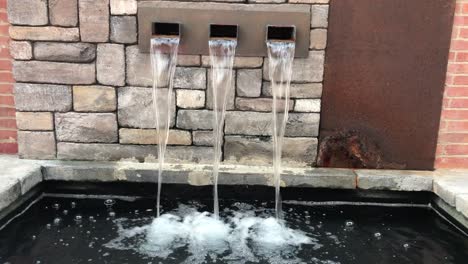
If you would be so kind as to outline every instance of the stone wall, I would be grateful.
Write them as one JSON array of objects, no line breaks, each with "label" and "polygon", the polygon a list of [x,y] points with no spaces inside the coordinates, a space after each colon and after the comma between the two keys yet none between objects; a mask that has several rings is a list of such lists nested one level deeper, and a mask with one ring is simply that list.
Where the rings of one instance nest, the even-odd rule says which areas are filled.
[{"label": "stone wall", "polygon": [[[137,0],[15,0],[8,2],[9,19],[11,24],[10,33],[12,39],[11,52],[14,59],[15,93],[18,129],[19,155],[24,158],[82,160],[113,160],[130,159],[143,160],[157,156],[152,108],[150,64],[149,55],[139,53],[137,45]],[[235,84],[229,93],[225,126],[223,157],[226,163],[259,164],[271,163],[271,91],[266,71],[268,60],[261,57],[236,57],[234,65]],[[305,59],[297,59],[294,63],[291,97],[292,106],[285,139],[284,160],[291,165],[314,165],[316,157],[321,98],[328,20],[328,0],[289,0],[290,3],[309,4],[312,11],[310,55]],[[212,127],[210,71],[208,57],[180,55],[174,85],[173,120],[169,140],[167,160],[208,163],[212,161]],[[286,0],[220,0],[216,2],[257,3],[283,4]]]}]

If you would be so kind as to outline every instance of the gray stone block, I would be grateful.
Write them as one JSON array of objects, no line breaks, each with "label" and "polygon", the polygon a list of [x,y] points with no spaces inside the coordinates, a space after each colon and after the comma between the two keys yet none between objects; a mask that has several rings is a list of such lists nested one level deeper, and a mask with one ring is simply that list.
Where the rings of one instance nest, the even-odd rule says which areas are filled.
[{"label": "gray stone block", "polygon": [[285,169],[282,175],[282,180],[286,187],[297,187],[320,188],[347,189],[356,189],[356,176],[351,169],[340,169],[314,168],[311,169],[307,169],[299,173],[295,170]]},{"label": "gray stone block", "polygon": [[[128,46],[126,49],[126,76],[127,84],[134,86],[152,87],[151,63],[149,54],[140,53],[138,47],[139,46]],[[165,86],[168,81],[164,80],[161,86]]]},{"label": "gray stone block", "polygon": [[[235,71],[232,71],[232,80],[230,84],[229,84],[227,88],[222,87],[224,88],[219,87],[218,90],[219,91],[222,89],[227,89],[226,94],[227,92],[226,99],[226,110],[233,110],[235,107],[235,77],[236,79]],[[206,97],[207,95],[207,108],[209,109],[213,109],[213,98],[212,75],[212,71],[211,68],[208,72],[208,87]],[[221,94],[222,93],[218,92],[218,96],[220,96],[217,102],[221,102],[223,98],[222,99]],[[219,103],[219,107],[221,107],[221,103]]]},{"label": "gray stone block", "polygon": [[312,29],[310,33],[310,49],[318,50],[322,50],[326,48],[327,44],[327,29]]},{"label": "gray stone block", "polygon": [[[236,100],[236,109],[239,110],[247,111],[266,112],[272,112],[273,106],[273,99],[271,98],[245,98],[237,97]],[[286,100],[279,100],[278,99],[277,104],[278,109],[284,109]],[[291,99],[289,102],[288,108],[291,112],[293,109],[294,103]]]},{"label": "gray stone block", "polygon": [[45,131],[49,131],[54,129],[53,116],[51,112],[17,112],[16,115],[17,127],[21,130],[26,130]]},{"label": "gray stone block", "polygon": [[137,24],[135,16],[111,16],[111,34],[110,36],[111,42],[130,44],[137,42]]},{"label": "gray stone block", "polygon": [[75,111],[84,112],[108,112],[115,111],[117,107],[117,103],[116,94],[115,88],[106,86],[73,86],[73,107]]},{"label": "gray stone block", "polygon": [[49,0],[49,13],[50,21],[52,25],[63,26],[76,26],[78,22],[78,7],[77,0]]},{"label": "gray stone block", "polygon": [[24,41],[10,41],[10,53],[13,59],[18,60],[28,60],[32,59],[32,46],[30,42]]},{"label": "gray stone block", "polygon": [[[270,138],[266,138],[235,136],[225,136],[224,152],[225,162],[255,165],[263,165],[272,164],[273,150],[273,145]],[[293,166],[308,166],[314,164],[315,162],[317,151],[317,138],[284,138],[283,151],[282,150],[283,164]]]},{"label": "gray stone block", "polygon": [[137,0],[110,0],[110,4],[111,14],[114,15],[132,15],[137,14]]},{"label": "gray stone block", "polygon": [[[119,125],[123,127],[146,128],[155,128],[155,115],[152,96],[152,89],[137,87],[123,87],[118,89],[118,117]],[[173,91],[170,113],[171,111],[170,126],[173,127],[175,123],[176,108],[175,105],[175,96]],[[167,96],[162,96],[157,100],[161,100],[160,104],[167,104]],[[161,89],[164,90],[161,94],[167,94],[167,89]]]},{"label": "gray stone block", "polygon": [[[121,144],[141,144],[146,145],[153,144],[159,144],[159,139],[158,134],[156,129],[135,129],[121,128],[119,131],[119,138]],[[173,130],[169,130],[168,140],[167,145],[191,145],[192,141],[190,132],[182,130]]]},{"label": "gray stone block", "polygon": [[327,28],[328,26],[328,21],[329,5],[312,5],[311,10],[311,27],[314,28]]},{"label": "gray stone block", "polygon": [[2,184],[0,184],[0,210],[3,210],[20,197],[21,193],[21,186],[18,180],[14,178],[4,176],[6,177],[0,177]]},{"label": "gray stone block", "polygon": [[15,105],[17,110],[22,111],[39,111],[62,112],[70,111],[72,107],[72,94],[70,86],[42,84],[38,84],[16,83],[14,87],[15,91]]},{"label": "gray stone block", "polygon": [[7,2],[8,19],[11,24],[18,25],[29,25],[36,26],[45,25],[48,23],[47,8],[47,2],[42,0],[11,0]]},{"label": "gray stone block", "polygon": [[319,99],[297,99],[296,101],[295,99],[294,110],[296,112],[311,112],[320,113],[321,109],[321,100]]},{"label": "gray stone block", "polygon": [[468,181],[466,176],[451,175],[449,173],[435,176],[434,179],[433,191],[442,199],[447,203],[452,206],[456,206],[456,196],[461,195],[468,194]]},{"label": "gray stone block", "polygon": [[86,43],[66,43],[44,42],[36,42],[34,45],[34,54],[36,60],[50,61],[67,62],[92,62],[96,57],[96,46],[92,44]]},{"label": "gray stone block", "polygon": [[[290,87],[290,98],[321,98],[322,94],[322,84],[320,83],[306,83],[302,84],[296,83],[292,83]],[[265,97],[266,96],[272,97],[272,92],[271,83],[269,82],[264,82],[263,85],[262,89],[262,93]]]},{"label": "gray stone block", "polygon": [[11,26],[9,30],[10,37],[14,40],[21,40],[44,41],[51,41],[74,42],[80,40],[79,32],[79,28],[67,28],[47,26],[45,27],[38,27],[16,26]]},{"label": "gray stone block", "polygon": [[54,159],[56,156],[56,148],[54,132],[38,132],[22,131],[18,131],[18,144],[19,148],[18,153],[21,158],[40,159]]},{"label": "gray stone block", "polygon": [[262,69],[241,69],[237,71],[237,96],[246,97],[259,97],[261,93],[262,81]]},{"label": "gray stone block", "polygon": [[55,115],[55,123],[57,139],[58,141],[71,142],[93,142],[112,143],[118,141],[118,130],[116,116],[114,113],[77,113],[72,112],[68,113],[59,113]]},{"label": "gray stone block", "polygon": [[[292,82],[319,82],[323,81],[324,63],[325,51],[309,51],[309,56],[306,58],[296,58],[293,63],[292,70]],[[263,70],[263,78],[266,80],[270,80],[268,63],[268,59],[265,59]]]},{"label": "gray stone block", "polygon": [[358,188],[362,189],[381,190],[406,191],[432,191],[433,181],[432,173],[427,171],[413,171],[383,170],[354,170],[357,175]]},{"label": "gray stone block", "polygon": [[199,130],[206,130],[213,129],[213,112],[209,110],[179,110],[177,117],[177,127],[182,129]]},{"label": "gray stone block", "polygon": [[13,73],[16,81],[21,82],[51,83],[56,84],[92,84],[96,81],[95,65],[94,63],[86,64],[79,64],[37,61],[13,61]]},{"label": "gray stone block", "polygon": [[456,198],[456,209],[461,213],[467,218],[468,218],[468,194],[461,194],[463,195],[458,195]]},{"label": "gray stone block", "polygon": [[100,84],[118,86],[125,86],[125,54],[123,45],[115,44],[98,44],[97,51],[96,69],[97,73],[97,80]]},{"label": "gray stone block", "polygon": [[193,139],[193,143],[194,145],[203,146],[213,146],[214,144],[214,140],[213,131],[193,131],[192,134]]},{"label": "gray stone block", "polygon": [[86,42],[107,42],[109,39],[109,0],[79,0],[79,15],[80,29],[81,41]]},{"label": "gray stone block", "polygon": [[197,90],[177,89],[176,92],[176,96],[177,106],[181,108],[188,109],[196,109],[203,108],[205,105],[205,91]]},{"label": "gray stone block", "polygon": [[[38,161],[20,159],[15,156],[2,155],[4,156],[0,156],[0,166],[2,169],[0,172],[0,179],[1,185],[9,185],[7,182],[16,186],[15,182],[18,182],[20,186],[20,194],[25,194],[32,188],[42,181],[43,177],[42,176],[41,166]],[[2,195],[2,188],[0,185],[0,198]],[[0,208],[1,211],[1,205]]]},{"label": "gray stone block", "polygon": [[197,89],[206,89],[206,69],[202,68],[191,68],[177,67],[175,72],[174,81],[174,88]]}]

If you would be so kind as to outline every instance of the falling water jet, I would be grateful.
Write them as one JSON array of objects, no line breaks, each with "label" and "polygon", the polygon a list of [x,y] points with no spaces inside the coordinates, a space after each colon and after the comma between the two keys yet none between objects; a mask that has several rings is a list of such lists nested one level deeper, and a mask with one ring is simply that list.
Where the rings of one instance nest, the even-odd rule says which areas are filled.
[{"label": "falling water jet", "polygon": [[157,217],[160,217],[160,202],[162,182],[162,173],[166,148],[169,134],[170,118],[170,111],[173,100],[173,82],[177,60],[178,48],[180,40],[180,28],[179,24],[171,23],[153,23],[153,36],[151,39],[151,59],[153,83],[153,93],[152,93],[155,116],[155,124],[158,149],[158,169],[157,210]]},{"label": "falling water jet", "polygon": [[285,27],[269,26],[267,32],[267,39],[266,43],[268,51],[269,74],[273,97],[273,105],[272,109],[273,117],[273,164],[274,174],[275,196],[275,213],[277,219],[281,218],[282,213],[280,188],[282,171],[281,166],[282,148],[286,125],[288,118],[290,86],[295,49],[295,27]]},{"label": "falling water jet", "polygon": [[236,47],[237,47],[237,26],[233,25],[210,25],[210,35],[209,46],[211,69],[211,76],[213,99],[213,124],[214,146],[213,177],[214,211],[214,216],[217,220],[219,217],[218,186],[219,165],[221,158],[221,148],[223,133],[227,95],[233,81],[232,75],[232,71]]}]

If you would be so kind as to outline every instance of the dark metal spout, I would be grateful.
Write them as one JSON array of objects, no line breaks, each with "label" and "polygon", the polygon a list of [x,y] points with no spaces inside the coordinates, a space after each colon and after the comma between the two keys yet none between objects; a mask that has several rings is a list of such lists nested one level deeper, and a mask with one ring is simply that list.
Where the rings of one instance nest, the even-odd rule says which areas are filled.
[{"label": "dark metal spout", "polygon": [[286,26],[268,25],[267,28],[266,39],[267,43],[268,41],[283,42],[296,42],[296,28],[294,25],[290,26]]}]

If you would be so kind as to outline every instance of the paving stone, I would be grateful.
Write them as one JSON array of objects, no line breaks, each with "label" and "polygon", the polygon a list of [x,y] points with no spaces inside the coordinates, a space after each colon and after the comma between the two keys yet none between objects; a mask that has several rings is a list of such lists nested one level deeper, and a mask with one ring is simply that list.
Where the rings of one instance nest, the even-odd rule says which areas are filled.
[{"label": "paving stone", "polygon": [[174,81],[174,88],[197,89],[206,89],[206,69],[202,68],[191,68],[177,67],[175,72]]},{"label": "paving stone", "polygon": [[458,195],[456,198],[456,209],[460,212],[467,218],[468,218],[468,194],[463,194],[465,195]]},{"label": "paving stone", "polygon": [[115,111],[117,107],[116,97],[116,93],[114,87],[102,86],[73,86],[73,107],[75,111],[82,112],[108,112]]},{"label": "paving stone", "polygon": [[[119,131],[120,144],[141,144],[146,145],[153,144],[158,144],[159,140],[157,132],[155,129],[133,129],[121,128]],[[169,130],[168,145],[192,145],[191,133],[189,131],[179,130]]]},{"label": "paving stone", "polygon": [[100,84],[118,86],[125,86],[125,54],[123,45],[115,44],[98,44],[97,51],[96,69],[97,73],[97,79]]},{"label": "paving stone", "polygon": [[79,41],[79,28],[67,28],[47,26],[45,27],[37,27],[15,26],[10,26],[9,32],[11,39],[16,40],[21,40],[44,41],[51,41],[72,42]]},{"label": "paving stone", "polygon": [[56,156],[56,148],[54,132],[38,132],[22,131],[18,131],[18,153],[20,158],[37,159],[54,159]]},{"label": "paving stone", "polygon": [[137,22],[135,16],[111,16],[111,33],[110,38],[112,42],[130,44],[137,42]]},{"label": "paving stone", "polygon": [[53,116],[51,112],[16,112],[16,116],[17,128],[20,130],[42,130],[46,131],[54,129]]},{"label": "paving stone", "polygon": [[328,26],[328,21],[329,5],[312,5],[311,10],[311,27],[314,28],[327,28]]},{"label": "paving stone", "polygon": [[237,95],[243,97],[259,97],[261,93],[262,81],[262,69],[241,69],[237,71]]},{"label": "paving stone", "polygon": [[78,7],[77,0],[49,0],[49,11],[50,21],[52,25],[63,26],[76,26],[78,22]]},{"label": "paving stone", "polygon": [[[1,181],[3,186],[7,181],[15,182],[15,181],[19,183],[21,191],[20,194],[25,194],[36,185],[41,182],[43,178],[42,173],[40,162],[34,160],[30,160],[20,159],[16,156],[2,155],[0,157],[0,168],[3,168],[0,172],[0,183]],[[2,195],[2,189],[0,186],[0,198]]]},{"label": "paving stone", "polygon": [[[233,111],[226,114],[225,131],[226,134],[233,134],[237,135],[241,134],[246,135],[268,136],[272,134],[272,113],[246,112]],[[289,113],[288,124],[287,122],[285,135],[292,137],[316,137],[318,134],[319,121],[320,115],[315,113]]]},{"label": "paving stone", "polygon": [[213,112],[209,110],[179,110],[177,116],[177,127],[182,129],[199,130],[208,130],[213,129]]},{"label": "paving stone", "polygon": [[92,44],[86,43],[67,43],[45,42],[36,42],[34,45],[34,51],[35,59],[40,60],[48,61],[69,62],[92,62],[96,57],[96,46]]},{"label": "paving stone", "polygon": [[319,99],[299,99],[295,101],[294,110],[296,112],[313,112],[320,113],[321,109],[321,100]]},{"label": "paving stone", "polygon": [[176,91],[177,105],[178,107],[188,109],[192,109],[203,108],[205,105],[205,92],[203,91],[197,90],[193,90],[177,89]]},{"label": "paving stone", "polygon": [[107,42],[109,39],[109,0],[79,0],[79,15],[80,29],[81,41],[86,42]]},{"label": "paving stone", "polygon": [[427,171],[412,171],[408,170],[404,171],[392,170],[367,170],[361,169],[359,170],[355,170],[357,177],[358,188],[362,189],[381,190],[408,191],[432,191],[433,181],[432,173]]},{"label": "paving stone", "polygon": [[310,49],[322,50],[326,48],[327,42],[327,30],[325,29],[312,29],[310,33]]},{"label": "paving stone", "polygon": [[96,79],[95,64],[93,63],[88,64],[80,63],[63,63],[55,62],[33,61],[13,61],[13,73],[17,82],[51,83],[56,84],[90,84],[94,83]]},{"label": "paving stone", "polygon": [[[226,105],[226,110],[233,110],[235,107],[235,71],[232,71],[232,79],[231,83],[228,88],[227,86]],[[211,68],[208,72],[208,79],[207,100],[207,108],[209,109],[213,109],[213,96],[212,83],[211,79],[212,77]],[[219,101],[223,100],[221,99],[221,97]]]},{"label": "paving stone", "polygon": [[14,87],[15,91],[15,105],[17,110],[22,111],[36,111],[65,112],[71,110],[72,106],[72,94],[70,86],[59,85],[39,84],[15,83]]},{"label": "paving stone", "polygon": [[0,184],[0,210],[4,209],[10,205],[21,196],[21,186],[18,180],[14,178],[10,177],[0,177],[0,182],[1,180],[2,184]]},{"label": "paving stone", "polygon": [[[134,86],[151,87],[152,85],[151,63],[149,54],[140,53],[137,45],[133,46],[128,46],[126,49],[126,75],[128,84]],[[161,86],[165,86],[167,83],[167,81],[163,81]]]},{"label": "paving stone", "polygon": [[[321,82],[323,79],[324,65],[324,61],[325,51],[317,51],[309,51],[309,56],[306,58],[296,58],[293,63],[292,70],[292,82]],[[268,64],[268,59],[265,59],[263,70],[263,78],[266,80],[270,80]]]},{"label": "paving stone", "polygon": [[133,15],[137,14],[137,0],[110,0],[110,6],[111,14],[114,15]]},{"label": "paving stone", "polygon": [[201,64],[201,56],[199,55],[183,55],[179,54],[177,57],[177,65],[180,66],[200,66]]},{"label": "paving stone", "polygon": [[[236,110],[251,111],[266,112],[270,112],[272,111],[273,103],[273,99],[271,98],[243,98],[240,97],[236,98]],[[284,109],[285,105],[285,100],[278,100],[278,109]],[[290,100],[289,105],[289,110],[293,110],[294,102]]]},{"label": "paving stone", "polygon": [[112,143],[118,141],[118,130],[116,116],[114,113],[78,113],[70,112],[68,113],[59,113],[55,115],[55,121],[57,140],[67,142],[99,142]]},{"label": "paving stone", "polygon": [[[144,128],[155,128],[155,116],[152,95],[152,89],[137,87],[124,87],[118,89],[118,117],[119,125],[123,127]],[[176,112],[175,101],[175,94],[172,95],[170,126],[173,127],[175,123],[175,116]],[[166,103],[167,97],[162,95],[159,99],[162,103]],[[167,89],[161,89],[163,90],[161,94],[167,94]]]},{"label": "paving stone", "polygon": [[343,189],[356,189],[356,176],[351,169],[337,169],[319,168],[305,169],[304,171],[292,170],[288,168],[282,175],[282,180],[285,184],[285,186],[290,187],[322,188]]},{"label": "paving stone", "polygon": [[47,1],[39,0],[11,0],[6,2],[7,6],[8,18],[10,24],[21,25],[29,25],[36,26],[45,25],[48,23],[47,10]]},{"label": "paving stone", "polygon": [[[236,68],[258,68],[262,67],[263,63],[263,57],[237,57],[237,55],[234,59],[234,63],[233,67]],[[202,56],[202,65],[206,67],[211,66],[210,60],[209,56]]]},{"label": "paving stone", "polygon": [[10,53],[13,59],[18,60],[28,60],[32,59],[32,44],[26,41],[10,41],[10,45],[9,47]]},{"label": "paving stone", "polygon": [[433,191],[442,199],[447,203],[452,206],[456,206],[456,197],[459,195],[468,194],[468,181],[466,176],[452,176],[447,174],[440,176],[435,176],[434,179]]},{"label": "paving stone", "polygon": [[194,131],[192,132],[193,142],[194,145],[203,146],[213,146],[214,144],[214,140],[213,131],[203,131],[199,130],[201,131]]},{"label": "paving stone", "polygon": [[[253,165],[261,165],[272,164],[273,153],[272,155],[273,145],[270,138],[267,139],[255,137],[233,136],[226,136],[225,138],[224,153],[225,161],[230,162]],[[315,162],[317,151],[317,138],[284,138],[283,153],[283,163],[288,165],[301,166],[308,166],[314,164]]]},{"label": "paving stone", "polygon": [[[100,161],[135,160],[144,161],[145,159],[152,160],[157,157],[158,149],[151,145],[130,145],[108,144],[85,144],[60,142],[57,144],[58,152],[58,158],[66,160],[91,160]],[[165,161],[170,162],[182,162],[207,163],[212,161],[213,156],[212,147],[176,146],[168,146],[165,158]]]},{"label": "paving stone", "polygon": [[[306,83],[304,84],[292,83],[290,87],[290,98],[321,98],[322,94],[322,84],[320,83]],[[271,82],[264,82],[263,85],[262,90],[262,94],[265,96],[273,97],[272,96]]]}]

